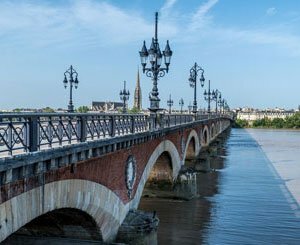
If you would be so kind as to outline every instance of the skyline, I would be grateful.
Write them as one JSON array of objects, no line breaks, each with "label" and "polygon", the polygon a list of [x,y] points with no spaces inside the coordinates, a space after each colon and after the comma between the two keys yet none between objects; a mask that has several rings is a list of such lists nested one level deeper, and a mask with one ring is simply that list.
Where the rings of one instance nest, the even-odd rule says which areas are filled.
[{"label": "skyline", "polygon": [[[10,91],[1,95],[0,106],[4,109],[11,109],[19,107],[66,107],[68,102],[68,91],[63,88],[63,73],[72,64],[79,74],[79,87],[74,92],[74,104],[76,108],[82,105],[91,105],[92,101],[119,101],[119,92],[125,79],[131,94],[128,105],[132,106],[137,70],[140,61],[138,52],[144,39],[148,47],[154,32],[154,12],[159,10],[158,36],[160,45],[163,49],[168,38],[173,54],[169,73],[159,81],[158,85],[161,107],[167,108],[166,103],[170,92],[174,101],[174,106],[179,109],[178,100],[183,97],[186,107],[193,98],[193,91],[188,82],[189,70],[195,62],[204,68],[206,81],[205,88],[198,89],[198,104],[201,108],[207,105],[202,95],[210,78],[212,89],[218,88],[227,100],[231,108],[248,106],[258,108],[274,107],[297,108],[299,104],[298,97],[300,74],[297,74],[297,65],[300,60],[300,38],[299,31],[300,13],[295,10],[300,7],[300,2],[290,0],[288,4],[279,1],[257,1],[238,3],[232,0],[219,0],[191,1],[187,4],[181,0],[154,1],[155,3],[136,0],[128,2],[120,1],[81,0],[65,1],[6,1],[0,2],[0,49],[2,53],[0,60],[1,68],[0,77],[3,91]],[[151,80],[140,71],[142,95],[144,108],[149,106],[148,94],[153,86]]]}]

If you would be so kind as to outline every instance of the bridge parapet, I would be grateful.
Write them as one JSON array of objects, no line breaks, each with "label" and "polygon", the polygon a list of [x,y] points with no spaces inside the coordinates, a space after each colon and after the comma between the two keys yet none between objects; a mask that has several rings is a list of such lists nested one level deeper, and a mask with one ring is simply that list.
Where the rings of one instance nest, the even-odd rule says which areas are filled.
[{"label": "bridge parapet", "polygon": [[96,140],[105,139],[121,136],[130,135],[151,130],[156,130],[210,118],[224,117],[228,117],[229,115],[206,114],[194,116],[190,114],[170,114],[172,115],[159,114],[155,117],[144,114],[118,114],[84,113],[17,113],[13,114],[0,114],[0,157],[14,155],[22,153],[33,152],[81,142],[87,142]]}]

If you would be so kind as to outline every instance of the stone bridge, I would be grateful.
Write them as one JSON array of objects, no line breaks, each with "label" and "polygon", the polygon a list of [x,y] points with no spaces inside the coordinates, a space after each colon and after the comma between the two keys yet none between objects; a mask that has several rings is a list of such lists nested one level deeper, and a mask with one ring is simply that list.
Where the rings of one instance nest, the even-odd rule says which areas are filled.
[{"label": "stone bridge", "polygon": [[78,237],[86,237],[86,232],[90,238],[106,241],[114,241],[119,228],[129,211],[138,207],[145,184],[149,179],[175,181],[180,170],[187,158],[192,158],[199,154],[201,148],[209,145],[214,139],[231,125],[231,116],[223,114],[213,115],[171,115],[149,116],[141,114],[134,115],[126,114],[54,114],[14,114],[0,115],[0,150],[1,154],[0,165],[0,241],[4,240],[12,234],[25,227],[22,232],[34,232],[34,222],[42,229],[45,224],[54,223],[57,230],[65,234],[74,233],[74,225],[81,224],[82,231],[76,228],[75,232]]}]

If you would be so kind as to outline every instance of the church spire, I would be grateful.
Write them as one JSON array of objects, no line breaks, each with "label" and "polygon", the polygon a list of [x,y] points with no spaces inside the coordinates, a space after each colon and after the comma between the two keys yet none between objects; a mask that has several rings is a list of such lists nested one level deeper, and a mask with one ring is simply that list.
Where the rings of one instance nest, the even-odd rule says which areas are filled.
[{"label": "church spire", "polygon": [[141,102],[142,98],[141,92],[140,81],[139,69],[138,67],[137,75],[136,86],[134,96],[134,107],[139,110],[143,109],[142,108]]}]

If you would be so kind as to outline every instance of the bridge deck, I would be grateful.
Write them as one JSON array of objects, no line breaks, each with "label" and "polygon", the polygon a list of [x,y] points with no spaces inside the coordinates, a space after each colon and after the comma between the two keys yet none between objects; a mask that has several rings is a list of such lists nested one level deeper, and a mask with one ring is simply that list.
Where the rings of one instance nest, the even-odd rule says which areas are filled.
[{"label": "bridge deck", "polygon": [[155,129],[159,129],[166,128],[191,122],[195,120],[203,120],[209,118],[215,118],[222,115],[210,114],[206,114],[194,116],[190,114],[180,114],[162,115],[154,119],[159,126],[158,128],[152,126],[151,117],[144,114],[113,114],[87,113],[83,114],[75,113],[65,113],[61,114],[55,113],[46,113],[42,114],[32,113],[30,114],[22,113],[16,114],[4,114],[0,115],[0,157],[10,156],[28,152],[32,152],[59,147],[80,142],[87,142],[102,139],[106,139],[121,136],[130,135]]}]

